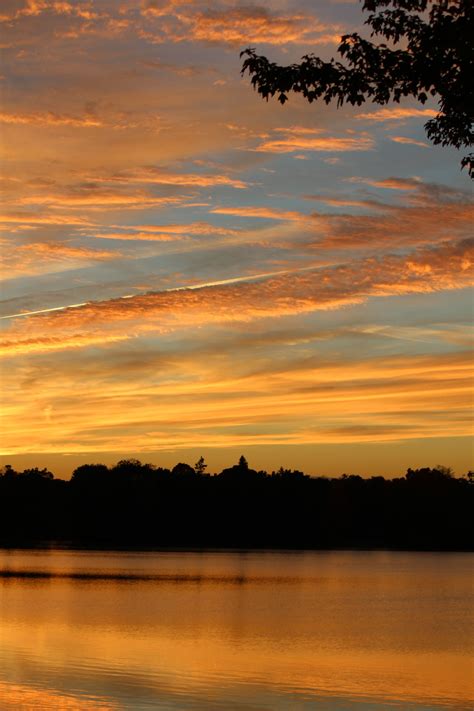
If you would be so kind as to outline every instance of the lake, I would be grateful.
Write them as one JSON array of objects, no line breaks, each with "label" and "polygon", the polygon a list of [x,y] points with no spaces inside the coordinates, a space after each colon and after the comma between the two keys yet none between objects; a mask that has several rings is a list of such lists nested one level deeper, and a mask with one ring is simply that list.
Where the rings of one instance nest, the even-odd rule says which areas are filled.
[{"label": "lake", "polygon": [[466,553],[339,552],[101,552],[58,550],[24,551],[0,550],[0,709],[63,710],[175,709],[363,711],[449,709],[472,709],[473,593],[473,555]]}]

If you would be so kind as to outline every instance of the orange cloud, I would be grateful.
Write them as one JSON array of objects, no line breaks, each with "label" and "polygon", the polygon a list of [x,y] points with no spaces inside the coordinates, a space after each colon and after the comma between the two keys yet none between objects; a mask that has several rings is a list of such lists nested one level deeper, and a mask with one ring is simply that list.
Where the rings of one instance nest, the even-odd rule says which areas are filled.
[{"label": "orange cloud", "polygon": [[103,127],[105,124],[101,120],[94,116],[88,115],[80,117],[64,114],[59,114],[54,112],[32,113],[23,114],[0,112],[0,123],[45,126],[66,126],[86,128],[90,128]]},{"label": "orange cloud", "polygon": [[66,0],[28,0],[28,4],[20,9],[1,13],[0,20],[10,23],[19,20],[25,21],[46,13],[56,39],[77,39],[85,35],[110,36],[128,30],[135,32],[140,38],[153,44],[191,42],[199,42],[240,46],[247,44],[250,38],[255,42],[276,45],[299,44],[309,45],[334,44],[339,42],[341,33],[337,24],[324,23],[312,14],[304,12],[274,12],[262,6],[237,6],[229,7],[227,3],[215,3],[211,8],[202,3],[171,0],[143,2],[127,6],[122,3],[117,14],[110,6],[98,12],[88,3],[70,2]]},{"label": "orange cloud", "polygon": [[24,226],[29,225],[71,225],[90,226],[95,224],[88,219],[74,215],[54,214],[50,214],[30,212],[18,212],[0,213],[0,224],[19,224]]},{"label": "orange cloud", "polygon": [[21,344],[16,343],[13,341],[5,341],[0,347],[0,354],[7,355],[13,350],[16,354],[23,354],[55,351],[67,349],[80,349],[92,346],[106,346],[113,343],[129,340],[130,336],[126,335],[102,333],[99,332],[95,334],[75,334],[63,337],[61,336],[56,337],[38,336],[24,339]]},{"label": "orange cloud", "polygon": [[32,252],[39,256],[42,255],[62,258],[105,259],[116,257],[116,253],[108,251],[93,250],[83,247],[77,247],[63,243],[49,242],[35,242],[19,246],[18,250],[24,252]]},{"label": "orange cloud", "polygon": [[334,32],[328,33],[333,27],[321,23],[312,16],[304,14],[296,14],[292,16],[280,16],[271,13],[264,7],[236,7],[236,8],[211,11],[197,14],[191,21],[191,32],[192,38],[199,41],[225,43],[236,45],[241,45],[247,42],[250,36],[254,43],[280,44],[299,43],[319,44],[339,41],[340,35]]},{"label": "orange cloud", "polygon": [[400,178],[392,177],[385,179],[375,179],[359,177],[352,177],[347,179],[347,182],[362,183],[376,187],[378,187],[399,190],[417,190],[420,186],[420,180],[416,178]]},{"label": "orange cloud", "polygon": [[96,328],[101,324],[114,332],[114,327],[123,332],[125,324],[134,323],[132,333],[159,333],[167,330],[214,323],[244,323],[257,319],[339,308],[343,306],[365,301],[368,297],[430,292],[463,288],[474,284],[471,270],[473,247],[469,241],[416,251],[407,257],[389,255],[379,259],[369,258],[337,266],[311,270],[303,269],[250,281],[240,281],[147,293],[131,297],[92,303],[47,315],[40,315],[22,320],[22,324],[14,324],[6,335],[8,343],[6,350],[21,350],[24,340],[24,330],[28,330],[28,343],[30,347],[32,335],[37,330],[42,339],[45,330],[72,335]]},{"label": "orange cloud", "polygon": [[103,14],[95,12],[91,9],[90,3],[72,2],[65,0],[25,0],[23,7],[4,12],[0,14],[0,22],[6,22],[10,23],[24,18],[37,17],[44,13],[54,16],[61,16],[71,18],[76,18],[87,23],[93,20],[103,17]]},{"label": "orange cloud", "polygon": [[66,243],[50,241],[46,242],[31,242],[3,249],[1,254],[0,263],[2,271],[6,277],[40,273],[51,268],[58,270],[62,265],[69,269],[72,263],[79,263],[109,260],[120,257],[119,253],[103,250],[95,250],[84,247],[78,247]]},{"label": "orange cloud", "polygon": [[[462,288],[472,282],[468,244],[462,240],[473,230],[468,197],[447,188],[423,185],[417,178],[365,178],[351,184],[337,182],[338,176],[371,171],[366,162],[376,160],[374,138],[361,130],[386,120],[385,148],[413,140],[398,136],[394,121],[433,115],[417,110],[358,108],[372,116],[356,133],[344,129],[345,114],[323,113],[315,129],[296,104],[268,113],[238,80],[238,46],[267,42],[284,53],[335,39],[337,27],[290,3],[266,4],[268,9],[222,0],[213,3],[158,0],[148,1],[16,0],[2,4],[1,14],[25,10],[3,25],[8,46],[4,73],[11,91],[0,116],[5,135],[7,201],[0,222],[16,234],[3,244],[8,275],[41,274],[41,278],[15,284],[14,295],[25,284],[24,296],[4,302],[3,311],[9,317],[27,308],[44,312],[4,320],[4,355],[21,355],[8,361],[6,393],[15,415],[7,424],[16,430],[11,446],[64,451],[73,445],[87,452],[93,443],[100,449],[184,446],[196,443],[355,441],[418,435],[465,432],[464,406],[467,392],[459,362],[411,363],[411,371],[388,359],[371,361],[366,368],[354,359],[360,339],[397,348],[399,338],[417,341],[432,335],[387,327],[351,333],[350,358],[334,370],[311,357],[346,348],[348,342],[311,349],[291,342],[279,350],[260,342],[246,349],[244,340],[253,331],[261,339],[288,320],[307,327],[331,318],[313,312],[346,307],[376,297]],[[40,421],[41,404],[58,408],[59,428]],[[287,156],[288,177],[267,164],[271,156]],[[301,203],[303,192],[315,192],[329,207]],[[436,420],[434,407],[439,396],[451,422]],[[25,80],[22,97],[11,81],[11,69]],[[299,158],[319,156],[315,172]],[[459,332],[455,334],[449,349],[466,345]],[[411,408],[422,406],[433,414],[429,421]],[[169,44],[160,52],[140,39]],[[184,398],[190,404],[183,424],[180,413]],[[57,307],[93,299],[97,300],[74,308]],[[231,47],[202,50],[202,43]],[[226,341],[239,353],[225,355]],[[288,420],[282,419],[282,402],[288,405]],[[348,168],[358,155],[360,168]],[[150,66],[170,72],[150,72]],[[121,293],[132,298],[109,298]]]},{"label": "orange cloud", "polygon": [[342,207],[357,207],[382,210],[386,209],[386,206],[373,200],[360,200],[347,197],[330,197],[322,195],[306,195],[305,198],[311,200],[315,200],[331,206]]},{"label": "orange cloud", "polygon": [[312,127],[308,127],[295,125],[288,127],[283,127],[275,128],[274,131],[276,133],[281,133],[295,135],[301,134],[306,136],[311,135],[319,135],[324,132],[324,129]]},{"label": "orange cloud", "polygon": [[107,232],[94,234],[94,237],[104,239],[134,240],[155,241],[170,241],[182,239],[190,235],[207,235],[230,236],[239,234],[239,230],[216,226],[208,223],[198,222],[197,223],[181,224],[149,225],[133,226],[133,232]]},{"label": "orange cloud", "polygon": [[253,43],[263,43],[275,45],[298,44],[321,44],[336,43],[341,40],[338,26],[323,23],[313,16],[305,13],[285,14],[272,13],[264,7],[256,6],[246,6],[201,10],[190,4],[171,2],[158,2],[155,4],[147,3],[142,12],[149,18],[154,16],[160,18],[160,28],[141,30],[140,36],[153,43],[194,41],[242,46],[251,38]]},{"label": "orange cloud", "polygon": [[421,117],[427,117],[427,118],[436,116],[438,112],[432,109],[424,109],[410,108],[395,107],[391,108],[384,108],[372,112],[357,114],[355,118],[362,120],[377,121],[390,121]]},{"label": "orange cloud", "polygon": [[128,129],[138,129],[151,133],[159,133],[163,127],[160,122],[160,117],[154,112],[145,112],[139,115],[128,112],[119,112],[108,109],[105,117],[100,117],[93,111],[85,112],[81,115],[63,113],[55,111],[31,112],[11,112],[6,111],[0,112],[0,123],[9,124],[13,126],[31,126],[43,128],[56,128],[62,126],[70,128],[93,129],[100,129],[124,131]]},{"label": "orange cloud", "polygon": [[203,174],[177,173],[161,168],[151,168],[142,168],[127,172],[108,176],[100,176],[93,179],[99,182],[126,183],[143,183],[167,185],[189,186],[194,187],[207,187],[223,185],[239,189],[249,188],[249,184],[242,181],[225,175],[213,174]]},{"label": "orange cloud", "polygon": [[204,222],[192,222],[194,223],[182,224],[148,225],[141,225],[137,226],[137,229],[147,232],[163,232],[173,234],[192,234],[205,235],[209,234],[224,235],[234,235],[239,233],[239,230],[214,225]]},{"label": "orange cloud", "polygon": [[426,142],[418,141],[414,139],[408,137],[400,136],[391,136],[390,139],[395,142],[402,144],[413,145],[425,148],[431,147]]},{"label": "orange cloud", "polygon": [[[38,451],[72,452],[103,451],[149,451],[151,441],[154,450],[258,444],[299,444],[392,441],[424,437],[467,436],[471,427],[470,407],[473,364],[470,353],[381,357],[361,359],[295,357],[289,362],[274,362],[269,354],[259,362],[260,368],[244,357],[245,345],[233,340],[228,351],[207,346],[204,351],[158,354],[128,352],[121,356],[108,348],[107,370],[103,361],[81,359],[81,372],[88,375],[78,382],[75,376],[78,361],[75,351],[54,366],[44,362],[37,367],[41,378],[33,378],[32,391],[26,394],[14,388],[6,413],[4,440],[7,452]],[[14,440],[14,422],[18,417],[28,424],[28,435]],[[52,417],[60,426],[51,428]],[[99,386],[107,377],[107,389]],[[31,408],[32,396],[38,407]]]},{"label": "orange cloud", "polygon": [[266,219],[302,222],[311,221],[311,216],[295,211],[287,211],[274,208],[246,206],[233,206],[229,207],[219,207],[211,209],[210,212],[217,214],[234,215],[242,217],[254,217]]},{"label": "orange cloud", "polygon": [[373,149],[375,144],[373,139],[365,135],[360,135],[352,137],[345,137],[323,136],[318,137],[306,136],[299,130],[297,133],[287,138],[275,139],[264,141],[254,149],[259,152],[282,153],[286,153],[304,150],[308,151],[327,152],[364,151]]},{"label": "orange cloud", "polygon": [[185,235],[176,235],[164,233],[136,232],[110,232],[106,233],[99,233],[92,235],[96,238],[101,239],[135,241],[145,241],[164,242],[175,241],[183,238]]},{"label": "orange cloud", "polygon": [[68,192],[44,192],[26,196],[17,200],[17,204],[26,205],[41,205],[66,208],[87,207],[91,209],[144,209],[150,207],[169,206],[183,201],[181,197],[172,197],[156,196],[149,192],[143,190],[134,192],[100,188],[93,185],[85,187],[72,189]]},{"label": "orange cloud", "polygon": [[393,246],[412,246],[418,244],[433,244],[445,241],[470,237],[472,233],[473,205],[465,193],[446,190],[439,190],[439,186],[425,184],[418,180],[391,178],[384,180],[375,180],[355,177],[351,182],[362,182],[376,187],[412,191],[409,201],[402,204],[384,204],[367,201],[367,207],[377,209],[377,214],[354,215],[350,214],[318,214],[314,216],[314,227],[320,237],[312,244],[312,249],[357,247],[364,248],[371,246],[389,248]]},{"label": "orange cloud", "polygon": [[[178,8],[183,4],[181,0],[142,0],[141,5],[141,13],[147,17],[161,17],[176,13]],[[188,0],[187,5],[191,6],[195,5],[195,0]]]}]

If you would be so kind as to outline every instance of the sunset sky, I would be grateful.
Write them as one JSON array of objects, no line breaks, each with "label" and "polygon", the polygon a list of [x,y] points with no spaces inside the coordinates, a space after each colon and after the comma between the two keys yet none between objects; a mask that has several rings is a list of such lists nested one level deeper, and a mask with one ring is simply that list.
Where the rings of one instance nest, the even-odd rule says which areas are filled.
[{"label": "sunset sky", "polygon": [[362,27],[360,3],[340,0],[186,1],[140,0],[2,0],[0,11],[2,49],[0,127],[2,154],[2,266],[1,320],[2,464],[48,467],[65,477],[79,464],[132,457],[166,466],[204,456],[213,472],[245,455],[254,468],[298,467],[312,474],[403,474],[407,467],[449,465],[461,476],[472,466],[472,269],[472,190],[467,174],[460,171],[461,151],[429,145],[422,125],[436,110],[436,102],[337,109],[291,97],[286,106],[262,101],[240,72],[239,50],[252,46],[278,63],[291,63],[310,51],[327,58],[335,54],[340,34]]}]

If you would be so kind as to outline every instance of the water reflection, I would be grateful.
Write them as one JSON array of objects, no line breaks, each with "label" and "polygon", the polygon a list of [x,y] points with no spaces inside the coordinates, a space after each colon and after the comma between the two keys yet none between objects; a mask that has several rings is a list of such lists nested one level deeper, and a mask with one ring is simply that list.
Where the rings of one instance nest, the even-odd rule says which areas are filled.
[{"label": "water reflection", "polygon": [[336,553],[197,553],[75,552],[53,551],[4,551],[0,553],[0,608],[2,623],[0,642],[0,708],[15,709],[20,694],[39,694],[27,708],[50,709],[327,709],[442,708],[470,709],[472,632],[467,615],[468,601],[472,596],[472,557],[468,554]]}]

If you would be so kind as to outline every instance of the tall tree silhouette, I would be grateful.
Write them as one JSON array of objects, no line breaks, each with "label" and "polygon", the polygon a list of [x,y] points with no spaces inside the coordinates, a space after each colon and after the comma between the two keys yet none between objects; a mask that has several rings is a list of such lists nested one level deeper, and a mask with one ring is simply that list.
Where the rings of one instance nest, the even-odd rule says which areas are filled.
[{"label": "tall tree silhouette", "polygon": [[246,470],[250,467],[249,466],[248,463],[246,459],[242,454],[239,459],[238,465],[241,469]]},{"label": "tall tree silhouette", "polygon": [[[311,54],[305,55],[300,64],[280,66],[257,54],[253,48],[245,49],[240,55],[246,57],[242,67],[242,74],[249,73],[254,88],[266,99],[278,95],[278,100],[284,105],[290,92],[301,93],[310,103],[321,98],[327,105],[334,100],[339,107],[345,103],[360,105],[367,100],[383,105],[393,101],[398,103],[403,96],[413,96],[424,105],[430,95],[439,99],[439,113],[425,124],[427,135],[434,143],[458,148],[469,147],[473,144],[474,94],[474,59],[472,49],[474,3],[470,0],[364,0],[362,9],[371,12],[365,23],[371,27],[371,37],[383,37],[392,47],[384,43],[374,44],[355,33],[342,36],[338,52],[346,60],[345,64],[331,59],[328,63]],[[474,153],[470,153],[461,160],[462,167],[467,166],[470,176],[474,179]]]},{"label": "tall tree silhouette", "polygon": [[204,475],[206,468],[207,470],[207,465],[203,457],[201,456],[197,462],[195,463],[194,468],[195,473],[199,475]]}]

